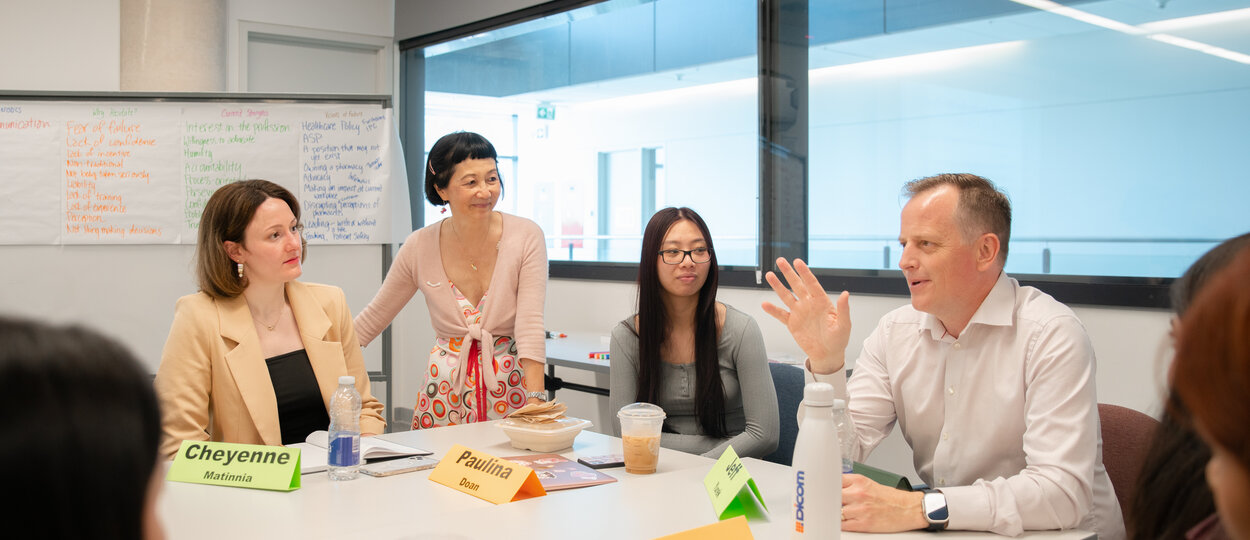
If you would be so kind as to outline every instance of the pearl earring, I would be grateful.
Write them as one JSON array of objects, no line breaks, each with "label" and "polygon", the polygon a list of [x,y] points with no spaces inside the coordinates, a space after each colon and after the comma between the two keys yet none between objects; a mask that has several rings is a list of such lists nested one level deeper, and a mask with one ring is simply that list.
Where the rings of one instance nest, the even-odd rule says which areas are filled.
[{"label": "pearl earring", "polygon": [[237,263],[237,274],[240,279],[244,278],[244,273],[243,264],[241,263]]}]

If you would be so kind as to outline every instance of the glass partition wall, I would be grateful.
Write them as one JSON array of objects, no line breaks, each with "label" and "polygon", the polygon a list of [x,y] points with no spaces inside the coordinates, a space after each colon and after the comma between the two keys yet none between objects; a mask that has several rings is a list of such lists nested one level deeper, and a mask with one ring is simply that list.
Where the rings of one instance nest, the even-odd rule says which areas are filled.
[{"label": "glass partition wall", "polygon": [[1043,0],[984,2],[834,2],[810,1],[811,263],[822,267],[897,269],[899,187],[904,181],[944,172],[971,172],[992,179],[1012,196],[1014,215],[1007,271],[1014,274],[1175,277],[1217,242],[1250,230],[1250,152],[1245,152],[1250,111],[1250,1],[1109,1],[1056,3]]},{"label": "glass partition wall", "polygon": [[[687,205],[702,214],[713,232],[721,264],[755,266],[757,238],[757,175],[756,10],[753,2],[612,0],[424,47],[424,143],[427,149],[443,134],[459,130],[480,132],[496,145],[506,189],[499,209],[535,220],[548,233],[550,260],[637,262],[643,227],[657,208]],[[424,218],[427,224],[444,217],[427,204]]]},{"label": "glass partition wall", "polygon": [[[906,294],[897,270],[900,187],[909,180],[943,172],[971,172],[994,180],[1013,198],[1014,220],[1007,271],[1067,302],[1166,307],[1166,285],[1212,244],[1250,229],[1245,126],[1250,125],[1250,0],[1120,0],[1051,2],[1047,0],[613,0],[552,2],[479,24],[404,42],[402,99],[410,171],[422,170],[425,150],[441,135],[456,130],[479,131],[497,145],[506,190],[499,209],[536,220],[547,233],[553,276],[632,279],[633,270],[611,272],[636,264],[642,227],[657,208],[689,205],[708,219],[727,283],[752,287],[776,255],[806,257],[831,289]],[[426,203],[423,224],[443,217]]]}]

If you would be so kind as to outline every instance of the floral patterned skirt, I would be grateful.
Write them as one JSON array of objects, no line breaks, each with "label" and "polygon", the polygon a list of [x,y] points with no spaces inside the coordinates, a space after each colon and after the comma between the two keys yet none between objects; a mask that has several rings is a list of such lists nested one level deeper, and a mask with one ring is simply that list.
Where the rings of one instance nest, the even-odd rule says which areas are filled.
[{"label": "floral patterned skirt", "polygon": [[[526,404],[526,394],[522,384],[523,376],[514,339],[508,336],[499,336],[494,339],[494,358],[491,366],[483,366],[478,341],[472,341],[468,351],[462,351],[463,338],[439,338],[431,350],[423,388],[418,396],[412,423],[413,430],[499,419]],[[486,388],[485,377],[481,376],[482,369],[492,369],[497,381],[494,388]],[[462,388],[455,387],[461,369],[466,369]]]}]

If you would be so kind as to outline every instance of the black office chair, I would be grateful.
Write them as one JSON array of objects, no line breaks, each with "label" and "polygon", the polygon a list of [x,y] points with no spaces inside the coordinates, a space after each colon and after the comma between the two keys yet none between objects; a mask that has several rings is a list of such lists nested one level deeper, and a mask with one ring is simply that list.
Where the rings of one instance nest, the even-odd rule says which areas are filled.
[{"label": "black office chair", "polygon": [[778,410],[780,426],[780,432],[778,445],[775,451],[767,455],[762,459],[787,466],[792,464],[795,441],[798,432],[797,411],[802,401],[805,382],[803,370],[797,366],[777,363],[770,363],[769,365],[778,401]]}]

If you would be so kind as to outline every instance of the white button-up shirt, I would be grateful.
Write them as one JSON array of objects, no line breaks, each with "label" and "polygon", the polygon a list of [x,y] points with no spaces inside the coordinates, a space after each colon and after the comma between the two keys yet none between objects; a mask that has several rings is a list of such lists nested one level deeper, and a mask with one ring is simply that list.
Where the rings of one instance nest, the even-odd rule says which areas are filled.
[{"label": "white button-up shirt", "polygon": [[863,460],[889,433],[897,420],[913,452],[914,466],[925,483],[941,488],[947,500],[951,529],[984,530],[1015,536],[1026,530],[1078,528],[1095,531],[1101,539],[1118,540],[1126,537],[1121,512],[1102,462],[1093,348],[1081,323],[1070,309],[1033,287],[1023,287],[1003,273],[958,339],[950,335],[935,317],[906,305],[885,315],[865,342],[848,384],[844,373],[814,376],[815,380],[832,383],[838,396],[848,398],[848,408],[856,429],[854,459]]}]

